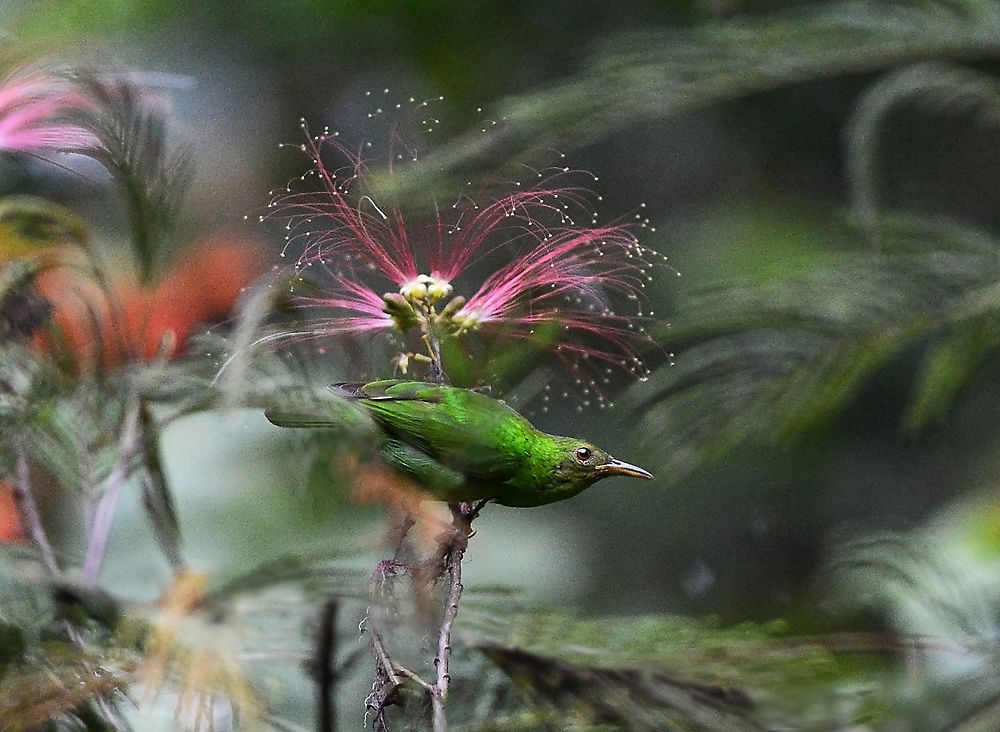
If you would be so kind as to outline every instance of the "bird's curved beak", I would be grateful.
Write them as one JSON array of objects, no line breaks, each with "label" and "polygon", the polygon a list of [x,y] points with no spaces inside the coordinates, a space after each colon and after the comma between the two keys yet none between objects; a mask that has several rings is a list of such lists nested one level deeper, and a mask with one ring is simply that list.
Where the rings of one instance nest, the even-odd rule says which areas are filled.
[{"label": "bird's curved beak", "polygon": [[646,479],[653,479],[654,477],[651,473],[640,467],[614,458],[612,458],[607,463],[595,466],[595,471],[599,473],[601,477],[622,476],[636,477]]}]

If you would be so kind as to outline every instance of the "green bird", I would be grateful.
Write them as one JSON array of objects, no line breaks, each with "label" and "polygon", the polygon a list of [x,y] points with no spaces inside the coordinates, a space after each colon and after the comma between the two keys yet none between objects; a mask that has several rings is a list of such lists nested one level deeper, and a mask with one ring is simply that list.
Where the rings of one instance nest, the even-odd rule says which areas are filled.
[{"label": "green bird", "polygon": [[[438,499],[452,502],[489,499],[506,506],[533,507],[573,497],[599,480],[617,475],[653,479],[648,471],[615,458],[586,440],[545,434],[504,403],[477,391],[432,383],[396,380],[381,380],[368,383],[337,383],[328,387],[335,395],[358,402],[380,427],[378,445],[381,456],[392,468],[411,478]],[[317,427],[338,425],[330,416],[266,411],[266,418],[281,427]]]}]

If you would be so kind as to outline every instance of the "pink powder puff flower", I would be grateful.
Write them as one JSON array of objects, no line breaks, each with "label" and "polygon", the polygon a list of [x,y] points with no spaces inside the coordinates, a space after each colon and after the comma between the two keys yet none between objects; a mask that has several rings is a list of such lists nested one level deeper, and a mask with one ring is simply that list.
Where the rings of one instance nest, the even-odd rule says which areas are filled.
[{"label": "pink powder puff flower", "polygon": [[[585,188],[569,183],[582,173],[559,167],[537,173],[533,185],[512,184],[510,192],[477,201],[464,197],[443,211],[437,208],[427,224],[411,224],[397,206],[383,205],[371,190],[372,171],[362,156],[346,148],[333,133],[312,137],[302,122],[308,141],[300,146],[312,161],[312,169],[301,178],[317,177],[321,191],[297,192],[289,185],[268,204],[287,222],[286,252],[294,243],[303,246],[295,268],[324,268],[333,280],[332,291],[296,295],[297,304],[327,311],[308,331],[288,335],[316,337],[408,329],[426,323],[443,335],[459,336],[495,328],[511,336],[553,346],[566,361],[587,360],[602,381],[616,367],[643,377],[649,372],[637,352],[652,341],[639,323],[653,313],[642,313],[640,293],[649,279],[653,262],[664,258],[639,243],[632,231],[647,226],[646,220],[598,225],[590,203],[596,198]],[[632,303],[634,314],[615,313],[608,304],[613,297]],[[323,159],[325,152],[339,157],[344,165],[329,168]]]},{"label": "pink powder puff flower", "polygon": [[99,145],[96,136],[85,128],[69,120],[70,116],[93,106],[86,96],[76,89],[71,81],[52,72],[41,70],[22,70],[9,75],[0,85],[0,149],[14,152],[33,151],[87,151]]}]

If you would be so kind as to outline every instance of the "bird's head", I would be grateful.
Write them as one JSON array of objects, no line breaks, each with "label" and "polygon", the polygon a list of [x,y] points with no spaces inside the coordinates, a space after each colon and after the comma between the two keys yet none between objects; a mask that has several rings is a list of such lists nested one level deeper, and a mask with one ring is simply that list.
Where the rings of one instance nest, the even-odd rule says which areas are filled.
[{"label": "bird's head", "polygon": [[530,507],[543,505],[571,498],[601,479],[616,476],[627,476],[652,479],[652,474],[642,468],[617,459],[598,447],[582,439],[536,433],[540,438],[527,449],[525,469],[504,484],[506,488],[494,497],[496,503],[509,506]]},{"label": "bird's head", "polygon": [[652,479],[653,475],[641,467],[616,459],[605,451],[586,441],[570,438],[560,438],[558,442],[562,455],[561,459],[556,469],[555,482],[574,489],[578,492],[602,479],[615,476],[625,476]]}]

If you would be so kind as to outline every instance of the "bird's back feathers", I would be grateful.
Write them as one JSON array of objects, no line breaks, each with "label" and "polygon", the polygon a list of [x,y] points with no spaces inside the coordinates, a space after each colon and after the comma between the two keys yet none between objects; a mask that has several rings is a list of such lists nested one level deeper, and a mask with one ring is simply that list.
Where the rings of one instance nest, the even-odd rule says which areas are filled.
[{"label": "bird's back feathers", "polygon": [[357,399],[389,434],[473,479],[504,480],[520,469],[531,449],[532,440],[544,437],[526,419],[502,402],[475,391],[423,382],[384,380],[365,384],[341,383],[330,385],[330,391],[343,397]]}]

